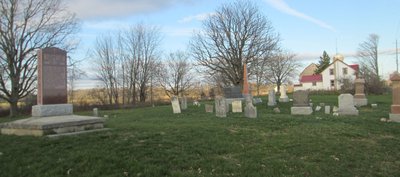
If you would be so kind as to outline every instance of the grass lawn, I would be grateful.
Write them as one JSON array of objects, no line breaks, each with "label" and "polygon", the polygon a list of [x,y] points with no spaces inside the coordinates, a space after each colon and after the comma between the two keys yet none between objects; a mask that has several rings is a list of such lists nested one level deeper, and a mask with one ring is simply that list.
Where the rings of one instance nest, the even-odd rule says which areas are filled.
[{"label": "grass lawn", "polygon": [[[259,177],[273,176],[400,176],[400,123],[388,123],[380,122],[380,117],[388,117],[391,100],[390,94],[382,96],[369,96],[369,103],[378,103],[378,108],[364,107],[360,109],[360,116],[336,117],[324,114],[322,110],[309,116],[290,116],[290,103],[279,104],[282,113],[276,114],[265,103],[257,105],[259,118],[255,119],[244,118],[240,113],[229,113],[228,118],[216,118],[215,114],[205,113],[203,103],[200,108],[191,106],[181,114],[173,114],[171,106],[164,106],[131,110],[104,111],[100,113],[110,115],[105,125],[112,130],[106,131],[51,139],[46,137],[21,137],[0,135],[0,177],[7,177],[84,176],[82,177],[114,176],[118,177],[125,176],[240,176]],[[315,105],[323,102],[329,105],[337,104],[337,95],[311,96]],[[0,118],[1,122],[10,120],[5,118]],[[78,114],[91,114],[87,112]]]}]

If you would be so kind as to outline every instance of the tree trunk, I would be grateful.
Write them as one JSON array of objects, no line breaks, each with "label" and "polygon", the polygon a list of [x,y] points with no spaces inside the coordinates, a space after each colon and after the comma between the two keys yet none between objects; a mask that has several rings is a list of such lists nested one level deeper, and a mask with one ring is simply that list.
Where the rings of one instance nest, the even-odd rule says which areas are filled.
[{"label": "tree trunk", "polygon": [[[10,112],[9,117],[12,118],[13,118],[18,115],[18,101],[11,101],[9,102],[10,106]],[[17,99],[12,99],[15,100]]]}]

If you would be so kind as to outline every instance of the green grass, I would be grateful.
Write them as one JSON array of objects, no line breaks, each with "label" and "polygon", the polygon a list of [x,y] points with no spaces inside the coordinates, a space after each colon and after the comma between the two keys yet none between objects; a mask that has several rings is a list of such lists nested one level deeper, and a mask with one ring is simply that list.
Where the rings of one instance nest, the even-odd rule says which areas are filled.
[{"label": "green grass", "polygon": [[[258,106],[259,119],[245,119],[241,113],[229,113],[228,118],[216,118],[215,114],[205,113],[203,103],[200,108],[191,106],[181,114],[172,114],[171,106],[100,112],[110,116],[105,125],[112,130],[53,139],[42,137],[21,137],[0,135],[0,177],[45,176],[82,176],[86,177],[113,176],[247,176],[362,176],[400,176],[400,123],[380,123],[380,117],[388,117],[391,99],[390,95],[383,96],[369,96],[369,102],[378,104],[378,109],[364,107],[360,109],[360,116],[336,117],[324,114],[322,110],[309,116],[290,116],[290,103],[279,104],[282,113],[278,114],[273,113],[272,108],[267,108],[265,102]],[[337,104],[337,96],[329,95],[327,96],[311,96],[315,105],[323,102],[332,105]],[[91,114],[88,112],[80,114]]]}]

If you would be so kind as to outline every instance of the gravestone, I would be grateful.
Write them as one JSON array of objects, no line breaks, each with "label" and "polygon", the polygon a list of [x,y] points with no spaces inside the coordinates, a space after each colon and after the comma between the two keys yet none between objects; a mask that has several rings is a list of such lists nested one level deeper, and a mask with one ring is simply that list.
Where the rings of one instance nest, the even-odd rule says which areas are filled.
[{"label": "gravestone", "polygon": [[223,88],[224,97],[227,98],[243,98],[241,90],[241,87],[239,86],[231,86],[233,87],[229,87]]},{"label": "gravestone", "polygon": [[280,109],[278,107],[273,109],[274,113],[281,113]]},{"label": "gravestone", "polygon": [[330,114],[330,107],[331,106],[327,105],[325,107],[325,114]]},{"label": "gravestone", "polygon": [[173,113],[176,114],[181,113],[181,108],[179,102],[179,100],[177,96],[172,96],[171,99],[171,104],[173,109]]},{"label": "gravestone", "polygon": [[293,105],[291,108],[291,114],[294,115],[308,115],[312,114],[313,111],[312,108],[309,103],[309,93],[308,91],[300,90],[299,91],[295,91],[293,94]]},{"label": "gravestone", "polygon": [[52,134],[59,134],[76,132],[97,129],[102,129],[104,126],[104,119],[96,117],[73,115],[73,109],[72,104],[67,104],[67,55],[66,51],[53,47],[40,49],[37,54],[38,58],[38,64],[37,68],[38,72],[37,81],[38,86],[37,95],[37,104],[39,105],[32,106],[32,117],[11,122],[0,125],[2,134],[22,135],[41,136]]},{"label": "gravestone", "polygon": [[187,108],[187,98],[185,97],[181,97],[179,98],[180,106],[181,110],[186,110]]},{"label": "gravestone", "polygon": [[205,104],[205,111],[208,113],[213,113],[213,105],[207,104]]},{"label": "gravestone", "polygon": [[93,108],[93,115],[94,117],[98,117],[98,108]]},{"label": "gravestone", "polygon": [[276,100],[275,91],[274,89],[270,89],[268,95],[268,101],[267,105],[270,106],[275,106],[276,104]]},{"label": "gravestone", "polygon": [[371,108],[377,108],[379,106],[376,104],[371,104]]},{"label": "gravestone", "polygon": [[321,106],[316,106],[315,111],[319,112],[322,108]]},{"label": "gravestone", "polygon": [[350,94],[341,94],[340,96],[339,94],[338,101],[339,107],[337,112],[339,116],[340,115],[358,115],[359,113],[357,109],[355,108],[354,103],[353,96]]},{"label": "gravestone", "polygon": [[235,113],[239,113],[243,112],[242,109],[242,101],[233,101],[232,104],[232,112]]},{"label": "gravestone", "polygon": [[354,101],[354,105],[358,107],[360,106],[364,106],[368,104],[368,101],[366,97],[364,92],[364,88],[365,80],[363,79],[357,78],[354,83],[355,85],[355,90]]},{"label": "gravestone", "polygon": [[227,110],[226,112],[227,107],[225,98],[221,96],[216,96],[215,101],[216,116],[219,117],[226,117],[226,116]]},{"label": "gravestone", "polygon": [[391,112],[389,115],[389,117],[390,121],[399,122],[400,122],[400,74],[398,73],[396,73],[390,78],[392,82],[392,99]]},{"label": "gravestone", "polygon": [[249,96],[247,96],[246,99],[245,113],[245,117],[250,118],[257,118],[257,109],[252,103],[252,98]]},{"label": "gravestone", "polygon": [[39,50],[38,55],[38,84],[37,103],[38,105],[51,104],[67,104],[67,52],[63,50],[57,48],[51,47],[53,48],[46,48]]},{"label": "gravestone", "polygon": [[262,103],[262,99],[260,98],[253,98],[253,104],[258,104]]},{"label": "gravestone", "polygon": [[286,85],[281,85],[280,91],[280,95],[279,102],[289,102],[289,99],[286,92]]},{"label": "gravestone", "polygon": [[72,104],[67,104],[67,54],[64,50],[54,47],[49,48],[45,48],[38,51],[38,76],[37,105],[32,106],[32,116],[35,117],[61,116],[62,115],[73,115],[73,109]]}]

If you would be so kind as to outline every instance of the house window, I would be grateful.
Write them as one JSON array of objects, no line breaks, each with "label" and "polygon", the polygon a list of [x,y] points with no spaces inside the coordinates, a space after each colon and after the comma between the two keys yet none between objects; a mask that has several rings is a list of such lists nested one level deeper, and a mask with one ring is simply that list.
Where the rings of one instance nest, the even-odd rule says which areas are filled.
[{"label": "house window", "polygon": [[330,80],[330,84],[332,88],[333,86],[334,88],[335,84],[334,80]]},{"label": "house window", "polygon": [[312,82],[312,86],[316,86],[317,85],[316,82]]},{"label": "house window", "polygon": [[347,68],[343,68],[343,75],[347,75],[348,73],[348,72]]},{"label": "house window", "polygon": [[334,69],[329,69],[329,71],[330,75],[334,75]]}]

